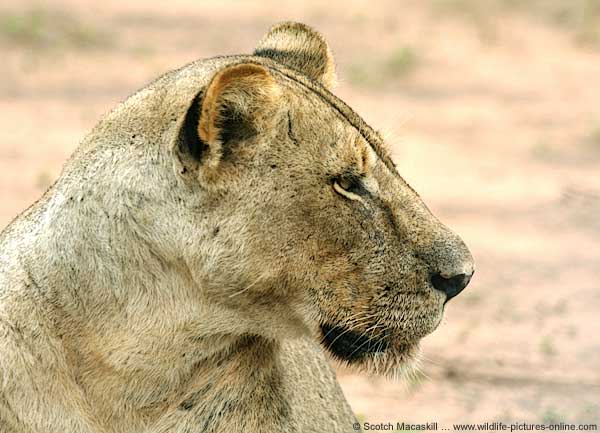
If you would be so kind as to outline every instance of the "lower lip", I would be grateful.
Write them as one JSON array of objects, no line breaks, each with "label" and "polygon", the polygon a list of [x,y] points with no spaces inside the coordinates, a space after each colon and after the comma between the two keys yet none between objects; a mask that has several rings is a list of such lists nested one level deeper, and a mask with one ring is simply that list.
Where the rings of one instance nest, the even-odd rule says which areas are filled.
[{"label": "lower lip", "polygon": [[367,356],[385,351],[389,344],[383,339],[378,339],[368,338],[362,334],[347,330],[346,328],[325,324],[320,325],[322,337],[322,343],[335,357],[347,362],[353,362],[358,361]]}]

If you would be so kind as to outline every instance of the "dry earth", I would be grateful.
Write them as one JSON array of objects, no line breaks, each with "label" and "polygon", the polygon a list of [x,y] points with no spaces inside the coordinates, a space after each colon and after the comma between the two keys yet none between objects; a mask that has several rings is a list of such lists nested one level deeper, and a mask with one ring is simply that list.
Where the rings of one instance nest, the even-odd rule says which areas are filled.
[{"label": "dry earth", "polygon": [[0,228],[35,200],[59,173],[62,163],[104,112],[161,73],[200,57],[251,51],[256,41],[272,23],[286,19],[305,21],[324,32],[337,56],[341,81],[337,93],[387,135],[402,174],[415,187],[437,215],[464,237],[475,255],[478,270],[466,293],[450,303],[442,326],[424,341],[422,372],[399,384],[339,370],[340,381],[355,411],[366,421],[438,422],[448,429],[454,422],[517,421],[546,422],[596,422],[600,420],[600,112],[600,21],[596,21],[597,0],[565,1],[529,2],[454,0],[350,2],[247,2],[228,0],[216,3],[175,0],[160,2],[105,0],[101,2],[58,0],[48,3],[11,0],[0,5],[0,48],[3,64],[0,85]]}]

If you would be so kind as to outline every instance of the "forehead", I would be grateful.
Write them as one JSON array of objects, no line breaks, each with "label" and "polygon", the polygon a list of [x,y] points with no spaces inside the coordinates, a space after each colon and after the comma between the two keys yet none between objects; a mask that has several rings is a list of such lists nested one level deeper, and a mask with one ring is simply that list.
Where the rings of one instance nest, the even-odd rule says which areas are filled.
[{"label": "forehead", "polygon": [[321,85],[299,74],[284,69],[276,71],[284,77],[287,85],[300,99],[303,110],[307,116],[315,116],[312,120],[323,125],[321,132],[330,131],[331,138],[338,143],[344,143],[362,157],[380,159],[393,173],[397,174],[395,166],[391,159],[389,151],[381,136],[362,119],[359,115],[340,99],[334,95]]}]

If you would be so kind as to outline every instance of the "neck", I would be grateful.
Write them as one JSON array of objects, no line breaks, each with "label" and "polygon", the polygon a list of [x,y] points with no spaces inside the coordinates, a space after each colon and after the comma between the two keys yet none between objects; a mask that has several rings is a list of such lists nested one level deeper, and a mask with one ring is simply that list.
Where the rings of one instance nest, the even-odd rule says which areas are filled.
[{"label": "neck", "polygon": [[[97,211],[106,205],[93,203],[93,197],[87,196],[76,212],[70,209],[70,196],[54,194],[41,211],[50,215],[54,230],[41,230],[31,259],[31,274],[40,287],[48,288],[43,295],[57,335],[61,335],[71,373],[89,400],[100,406],[98,412],[131,421],[150,422],[159,414],[186,398],[186,393],[196,385],[194,377],[220,378],[229,376],[223,372],[224,364],[254,366],[259,354],[252,346],[261,346],[260,361],[269,371],[276,369],[274,358],[277,344],[271,339],[260,337],[248,337],[250,328],[245,318],[234,311],[209,302],[203,288],[195,281],[185,260],[173,258],[159,249],[157,242],[138,230],[136,225],[144,215],[126,215],[122,218]],[[256,381],[260,379],[246,369],[237,370],[238,380]]]}]

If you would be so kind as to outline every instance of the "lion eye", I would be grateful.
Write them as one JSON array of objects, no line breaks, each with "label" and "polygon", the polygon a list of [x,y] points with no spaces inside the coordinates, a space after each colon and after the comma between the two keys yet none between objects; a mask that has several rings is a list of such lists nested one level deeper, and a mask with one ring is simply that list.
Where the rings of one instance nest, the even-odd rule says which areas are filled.
[{"label": "lion eye", "polygon": [[352,182],[350,179],[343,177],[340,178],[336,180],[336,181],[339,186],[343,189],[347,191],[351,189],[352,187]]},{"label": "lion eye", "polygon": [[361,188],[361,180],[357,177],[351,177],[341,176],[333,181],[333,189],[339,194],[351,200],[363,201],[362,197],[357,193]]}]

